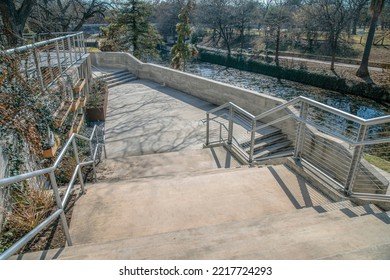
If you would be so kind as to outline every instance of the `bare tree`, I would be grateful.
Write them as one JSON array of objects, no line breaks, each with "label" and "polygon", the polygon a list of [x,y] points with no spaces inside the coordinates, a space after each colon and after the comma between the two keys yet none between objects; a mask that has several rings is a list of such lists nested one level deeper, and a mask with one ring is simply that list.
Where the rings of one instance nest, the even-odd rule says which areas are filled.
[{"label": "bare tree", "polygon": [[356,74],[358,77],[365,78],[369,78],[368,64],[369,60],[370,53],[374,38],[376,26],[380,15],[383,9],[385,4],[385,0],[371,0],[370,9],[372,16],[370,27],[367,37],[366,43],[360,66]]},{"label": "bare tree", "polygon": [[92,18],[97,15],[104,17],[104,14],[111,4],[109,1],[99,0],[38,0],[36,7],[31,15],[29,23],[35,32],[51,32],[60,31],[64,32],[69,31],[77,31],[81,29],[82,25],[86,23],[88,19]]},{"label": "bare tree", "polygon": [[199,21],[203,24],[209,28],[213,30],[214,38],[216,37],[216,44],[217,46],[221,39],[227,49],[228,57],[232,56],[231,55],[231,47],[234,37],[233,37],[236,24],[235,18],[233,0],[217,0],[213,1],[201,0],[200,1],[198,9]]},{"label": "bare tree", "polygon": [[291,7],[288,3],[283,0],[274,0],[273,4],[269,7],[266,15],[264,20],[269,29],[276,32],[275,39],[276,42],[275,47],[275,62],[278,67],[279,65],[279,56],[280,42],[281,30],[287,23],[291,21],[291,13],[289,13]]},{"label": "bare tree", "polygon": [[6,44],[10,47],[14,47],[23,43],[22,34],[25,27],[27,21],[33,8],[37,1],[38,0],[25,0],[21,1],[5,0],[1,0],[0,5],[0,13],[3,24],[4,32],[7,40]]},{"label": "bare tree", "polygon": [[331,58],[331,65],[330,69],[334,71],[334,66],[336,54],[339,46],[339,42],[342,34],[342,31],[347,29],[350,18],[350,13],[348,0],[309,0],[306,6],[305,4],[304,11],[306,15],[306,19],[313,23],[313,19],[317,22],[319,29],[326,33],[325,34],[327,39],[327,45],[330,52]]}]

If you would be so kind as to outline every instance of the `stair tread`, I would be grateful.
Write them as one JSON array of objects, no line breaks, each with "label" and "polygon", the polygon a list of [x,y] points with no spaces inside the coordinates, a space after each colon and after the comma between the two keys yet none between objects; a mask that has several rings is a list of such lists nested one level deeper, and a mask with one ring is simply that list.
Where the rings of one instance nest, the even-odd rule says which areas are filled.
[{"label": "stair tread", "polygon": [[[287,136],[282,134],[277,134],[277,135],[269,137],[270,138],[264,138],[259,142],[258,140],[257,144],[254,145],[254,150],[258,150],[259,149],[270,145],[273,144],[278,141],[283,140],[287,138]],[[250,151],[250,147],[248,147],[247,146],[246,151]]]},{"label": "stair tread", "polygon": [[[154,235],[104,242],[97,244],[87,244],[64,248],[61,252],[57,250],[50,250],[45,253],[46,258],[73,259],[316,259],[327,258],[353,250],[357,251],[365,248],[378,246],[390,243],[390,227],[372,215],[363,216],[352,220],[340,212],[333,212],[320,214],[304,209],[293,212],[268,216],[255,219],[165,233]],[[24,255],[25,259],[36,259],[41,253],[33,253]],[[367,223],[371,225],[367,231]]]},{"label": "stair tread", "polygon": [[273,153],[280,150],[280,149],[288,147],[291,145],[291,141],[287,140],[286,141],[268,146],[267,146],[260,150],[255,151],[254,154],[254,158],[257,159]]}]

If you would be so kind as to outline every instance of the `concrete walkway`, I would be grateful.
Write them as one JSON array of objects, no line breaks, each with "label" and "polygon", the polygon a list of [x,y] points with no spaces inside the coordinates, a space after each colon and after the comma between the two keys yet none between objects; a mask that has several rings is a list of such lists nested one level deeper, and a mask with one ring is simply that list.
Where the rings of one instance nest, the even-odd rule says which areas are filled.
[{"label": "concrete walkway", "polygon": [[200,121],[205,118],[205,113],[216,106],[186,94],[146,80],[137,80],[133,82],[115,87],[109,90],[109,101],[106,125],[106,143],[107,153],[110,158],[114,158],[182,150],[185,149],[200,149],[205,141],[205,127]]}]

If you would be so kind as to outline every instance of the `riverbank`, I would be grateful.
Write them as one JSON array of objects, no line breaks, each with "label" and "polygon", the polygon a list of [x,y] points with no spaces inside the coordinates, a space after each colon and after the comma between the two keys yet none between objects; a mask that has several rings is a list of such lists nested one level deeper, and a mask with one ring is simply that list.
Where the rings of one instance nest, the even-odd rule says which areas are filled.
[{"label": "riverbank", "polygon": [[202,61],[238,69],[266,75],[280,79],[289,80],[321,88],[334,91],[345,94],[349,94],[364,97],[383,102],[390,103],[390,86],[389,84],[390,74],[384,70],[383,72],[375,73],[376,77],[374,81],[378,84],[372,84],[360,81],[354,74],[355,69],[346,69],[331,71],[326,68],[327,65],[310,65],[306,62],[301,62],[295,63],[286,61],[281,63],[283,67],[278,67],[275,65],[250,58],[235,57],[233,56],[228,59],[224,54],[210,52],[201,50],[198,57]]}]

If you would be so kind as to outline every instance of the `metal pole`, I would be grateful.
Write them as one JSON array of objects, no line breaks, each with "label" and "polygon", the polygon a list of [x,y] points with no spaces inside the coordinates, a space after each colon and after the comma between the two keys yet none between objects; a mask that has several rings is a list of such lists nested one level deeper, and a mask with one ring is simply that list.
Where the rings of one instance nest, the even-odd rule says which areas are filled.
[{"label": "metal pole", "polygon": [[50,50],[48,48],[47,51],[47,59],[49,72],[50,74],[51,82],[55,80],[54,79],[56,78],[54,75],[52,67],[51,62]]},{"label": "metal pole", "polygon": [[70,236],[69,229],[64,211],[62,207],[62,204],[57,185],[55,175],[53,170],[49,175],[52,187],[55,197],[56,202],[58,209],[61,209],[62,211],[60,215],[60,217],[62,224],[67,243],[69,246],[72,246],[72,241]]},{"label": "metal pole", "polygon": [[255,142],[255,134],[256,120],[254,120],[253,119],[252,124],[251,139],[249,159],[249,163],[252,163],[253,161],[254,148]]},{"label": "metal pole", "polygon": [[[306,124],[302,122],[301,121],[298,125],[295,148],[294,155],[295,158],[297,158],[301,157],[301,155],[303,147],[305,135],[305,130]],[[307,118],[308,110],[309,105],[305,102],[303,102],[301,106],[300,113],[300,117],[301,119],[305,119]]]},{"label": "metal pole", "polygon": [[56,53],[57,57],[58,68],[59,74],[62,78],[63,74],[62,76],[62,70],[61,61],[59,49],[58,41],[56,41],[55,44]]},{"label": "metal pole", "polygon": [[230,145],[232,144],[233,134],[233,123],[234,111],[233,106],[230,105],[229,122],[228,140],[228,142],[229,146]]},{"label": "metal pole", "polygon": [[[353,153],[350,167],[348,173],[347,179],[345,184],[346,188],[345,190],[347,195],[351,195],[355,181],[357,176],[358,176],[358,172],[363,152],[363,147],[364,146],[360,145],[355,147]],[[363,141],[366,135],[367,131],[367,126],[365,125],[360,125],[359,134],[358,132],[357,142],[359,142]]]},{"label": "metal pole", "polygon": [[87,52],[86,45],[85,44],[85,40],[84,33],[81,34],[82,40],[82,47],[85,55]]},{"label": "metal pole", "polygon": [[[75,138],[74,139],[73,137],[72,142],[74,153],[75,159],[78,166],[80,163],[78,152],[77,146]],[[81,188],[83,194],[85,192],[83,176],[82,177],[82,172],[81,168],[79,168],[78,172]]]},{"label": "metal pole", "polygon": [[72,54],[71,45],[71,41],[69,36],[67,39],[68,45],[68,49],[69,53],[70,65],[69,65],[70,67],[73,63]]},{"label": "metal pole", "polygon": [[33,55],[37,72],[38,80],[39,80],[42,91],[46,90],[44,84],[41,70],[40,65],[40,61],[37,54],[37,50],[35,47],[33,50]]},{"label": "metal pole", "polygon": [[90,150],[91,158],[93,162],[93,170],[94,180],[96,183],[97,179],[96,168],[94,156],[94,152],[92,144],[92,141],[89,141]]},{"label": "metal pole", "polygon": [[206,146],[210,145],[209,144],[209,135],[210,137],[209,133],[210,135],[209,130],[210,129],[209,118],[210,118],[209,113],[206,113]]}]

